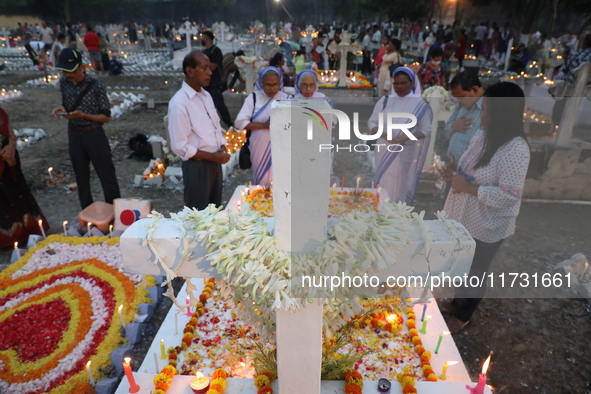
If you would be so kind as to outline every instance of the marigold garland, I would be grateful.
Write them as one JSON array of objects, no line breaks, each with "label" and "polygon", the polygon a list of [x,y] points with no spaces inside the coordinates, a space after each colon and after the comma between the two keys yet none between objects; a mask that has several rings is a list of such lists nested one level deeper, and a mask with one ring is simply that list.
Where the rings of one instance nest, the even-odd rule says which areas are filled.
[{"label": "marigold garland", "polygon": [[226,380],[228,375],[223,369],[219,368],[213,371],[211,379],[210,387],[206,394],[223,394],[227,384]]},{"label": "marigold garland", "polygon": [[[154,394],[166,394],[174,375],[178,374],[176,367],[178,363],[178,359],[180,352],[189,348],[193,340],[195,334],[195,330],[198,324],[198,319],[205,314],[204,304],[211,295],[215,286],[215,279],[211,278],[206,280],[204,289],[200,296],[200,301],[195,306],[195,310],[192,314],[191,318],[183,330],[183,337],[181,341],[181,346],[168,348],[168,364],[157,377],[165,374],[165,369],[170,368],[168,371],[169,380],[167,380],[167,386],[161,383],[165,380],[161,377],[158,381],[154,378],[155,389]],[[226,386],[225,378],[228,376],[222,369],[214,371],[211,384],[217,384],[213,387],[214,391],[209,390],[206,394],[223,394],[223,390]],[[222,391],[215,389],[223,387]]]},{"label": "marigold garland", "polygon": [[255,387],[258,389],[257,394],[272,394],[273,392],[272,388],[270,387],[271,379],[272,381],[275,377],[273,373],[267,371],[263,371],[256,376],[254,380]]},{"label": "marigold garland", "polygon": [[[146,289],[139,285],[139,276],[134,280],[120,271],[121,266],[116,249],[93,248],[92,245],[102,244],[111,248],[119,243],[119,238],[99,237],[82,238],[51,235],[30,249],[16,262],[0,273],[0,324],[7,328],[19,323],[19,330],[11,330],[10,335],[1,335],[6,350],[0,353],[0,362],[3,366],[0,376],[0,391],[36,392],[40,390],[55,394],[67,392],[84,393],[94,392],[88,381],[88,376],[84,366],[88,360],[92,361],[94,378],[98,380],[102,378],[100,371],[111,364],[110,353],[124,343],[120,320],[115,310],[119,304],[125,304],[124,317],[127,322],[135,318],[139,303],[150,302]],[[35,351],[19,344],[23,335],[43,335],[46,341],[37,341]],[[64,323],[68,324],[57,333],[43,333],[43,329]],[[44,319],[53,320],[44,326],[31,325],[32,321],[40,323]],[[106,262],[92,256],[107,256]],[[64,254],[56,254],[55,250],[65,250]],[[58,257],[63,255],[67,259],[78,256],[70,261]],[[68,249],[69,245],[82,247]],[[24,321],[22,316],[32,316]]]},{"label": "marigold garland", "polygon": [[363,379],[360,373],[355,370],[351,370],[345,374],[345,394],[362,394],[363,390]]}]

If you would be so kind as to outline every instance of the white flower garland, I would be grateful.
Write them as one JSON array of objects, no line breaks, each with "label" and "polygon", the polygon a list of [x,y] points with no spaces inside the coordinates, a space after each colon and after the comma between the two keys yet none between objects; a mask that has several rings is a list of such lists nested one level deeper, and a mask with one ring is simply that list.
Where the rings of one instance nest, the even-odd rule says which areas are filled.
[{"label": "white flower garland", "polygon": [[[355,211],[348,214],[328,231],[328,239],[309,253],[297,255],[282,251],[277,249],[274,236],[268,233],[266,224],[259,213],[251,210],[249,204],[244,204],[242,210],[237,213],[224,211],[211,205],[202,211],[188,208],[171,216],[186,237],[195,239],[204,245],[208,253],[205,257],[223,278],[220,293],[227,298],[233,298],[234,304],[238,306],[238,315],[264,338],[268,338],[275,329],[274,316],[275,310],[295,311],[315,298],[324,303],[325,333],[330,337],[331,327],[338,327],[363,310],[355,298],[368,296],[365,289],[340,287],[331,291],[327,289],[300,286],[292,289],[292,279],[308,275],[326,276],[331,275],[362,276],[370,270],[381,271],[395,263],[404,246],[408,244],[414,225],[419,228],[422,236],[424,253],[428,261],[432,238],[430,227],[423,221],[424,211],[418,214],[412,212],[414,208],[402,203],[396,204],[390,201],[385,203],[380,212],[367,212]],[[182,263],[175,267],[168,268],[155,248],[153,233],[163,216],[153,211],[144,242],[156,256],[156,261],[166,273],[168,283],[174,278]],[[167,294],[181,308],[169,286]],[[190,288],[191,303],[197,302]],[[183,249],[184,262],[188,257],[188,251]],[[444,214],[438,212],[438,218],[445,221]]]}]

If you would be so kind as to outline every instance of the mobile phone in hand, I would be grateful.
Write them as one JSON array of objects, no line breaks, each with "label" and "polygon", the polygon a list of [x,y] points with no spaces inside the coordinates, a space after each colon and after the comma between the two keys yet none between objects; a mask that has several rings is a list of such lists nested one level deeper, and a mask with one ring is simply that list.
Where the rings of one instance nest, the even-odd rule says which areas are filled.
[{"label": "mobile phone in hand", "polygon": [[67,112],[66,112],[60,112],[56,114],[59,116],[66,116],[71,114]]}]

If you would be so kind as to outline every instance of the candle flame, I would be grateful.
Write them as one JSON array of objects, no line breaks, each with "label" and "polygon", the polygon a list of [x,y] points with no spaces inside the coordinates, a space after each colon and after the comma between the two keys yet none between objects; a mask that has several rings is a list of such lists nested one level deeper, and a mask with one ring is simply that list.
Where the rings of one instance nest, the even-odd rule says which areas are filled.
[{"label": "candle flame", "polygon": [[431,319],[432,316],[430,315],[428,315],[424,318],[427,319]]},{"label": "candle flame", "polygon": [[483,365],[482,372],[483,375],[486,375],[489,365],[492,355],[493,354],[490,354]]},{"label": "candle flame", "polygon": [[91,361],[92,360],[89,360],[86,365],[86,369],[90,369]]},{"label": "candle flame", "polygon": [[240,366],[242,367],[246,367],[246,364],[244,362],[240,362]]},{"label": "candle flame", "polygon": [[17,249],[18,247],[18,242],[14,242],[14,248]]},{"label": "candle flame", "polygon": [[395,320],[396,316],[395,314],[389,314],[386,318],[387,321],[391,323]]},{"label": "candle flame", "polygon": [[125,363],[129,364],[131,360],[131,357],[126,357],[124,358],[125,362]]},{"label": "candle flame", "polygon": [[47,171],[49,172],[53,171],[53,167],[49,167]]},{"label": "candle flame", "polygon": [[41,220],[43,219],[39,219],[38,222],[39,226],[41,226],[43,221]]},{"label": "candle flame", "polygon": [[161,339],[161,343],[164,343],[164,341],[165,340]]},{"label": "candle flame", "polygon": [[112,230],[113,229],[113,225],[110,225],[109,228],[109,230]]},{"label": "candle flame", "polygon": [[445,331],[441,333],[443,334],[441,335],[448,335],[452,333],[449,331]]},{"label": "candle flame", "polygon": [[458,361],[449,361],[447,362],[448,366],[450,366],[458,364]]},{"label": "candle flame", "polygon": [[118,309],[118,312],[121,313],[122,313],[123,305],[124,304],[121,304]]},{"label": "candle flame", "polygon": [[199,370],[196,375],[197,378],[203,378],[204,376]]},{"label": "candle flame", "polygon": [[63,225],[67,225],[68,221],[63,221]]}]

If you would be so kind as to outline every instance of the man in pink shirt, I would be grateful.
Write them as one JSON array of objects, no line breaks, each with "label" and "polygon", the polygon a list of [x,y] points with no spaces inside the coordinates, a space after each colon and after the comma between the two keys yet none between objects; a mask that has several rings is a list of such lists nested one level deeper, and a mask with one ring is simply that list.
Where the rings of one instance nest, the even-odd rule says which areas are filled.
[{"label": "man in pink shirt", "polygon": [[98,70],[105,72],[102,61],[102,56],[100,50],[100,39],[97,34],[93,32],[92,26],[88,26],[88,30],[84,37],[84,44],[88,50],[90,59],[96,74],[98,75]]}]

